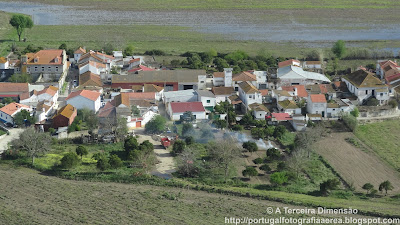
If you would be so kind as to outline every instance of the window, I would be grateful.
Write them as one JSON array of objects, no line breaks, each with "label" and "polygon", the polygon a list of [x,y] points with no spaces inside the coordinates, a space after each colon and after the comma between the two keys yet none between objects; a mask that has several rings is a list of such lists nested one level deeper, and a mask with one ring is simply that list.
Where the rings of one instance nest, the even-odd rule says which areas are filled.
[{"label": "window", "polygon": [[383,95],[383,93],[380,93],[381,98]]},{"label": "window", "polygon": [[238,91],[238,87],[235,87],[235,91]]},{"label": "window", "polygon": [[207,99],[207,103],[210,103],[212,101],[208,100]]},{"label": "window", "polygon": [[368,90],[366,90],[365,94],[368,94]]},{"label": "window", "polygon": [[55,71],[58,72],[59,70],[59,68],[57,67],[55,67]]},{"label": "window", "polygon": [[38,71],[38,67],[35,67],[34,71],[35,70],[36,73]]},{"label": "window", "polygon": [[48,72],[51,72],[51,67],[48,67]]},{"label": "window", "polygon": [[252,95],[249,95],[250,100],[252,97]]},{"label": "window", "polygon": [[202,83],[204,83],[204,81],[199,82]]},{"label": "window", "polygon": [[41,70],[43,73],[45,71],[45,67],[42,67]]}]

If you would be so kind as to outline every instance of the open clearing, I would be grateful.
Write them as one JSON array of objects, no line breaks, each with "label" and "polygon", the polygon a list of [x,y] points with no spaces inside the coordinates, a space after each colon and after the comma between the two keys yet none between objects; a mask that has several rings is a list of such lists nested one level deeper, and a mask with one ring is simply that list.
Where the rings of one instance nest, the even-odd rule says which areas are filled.
[{"label": "open clearing", "polygon": [[353,183],[355,188],[359,191],[363,191],[361,187],[366,183],[372,183],[377,190],[380,183],[388,179],[393,184],[394,190],[388,193],[390,194],[400,193],[400,173],[396,171],[376,156],[375,152],[370,152],[369,147],[362,148],[364,147],[359,148],[349,143],[344,139],[349,138],[357,138],[351,133],[346,133],[332,133],[327,137],[317,143],[315,147],[316,151],[326,159],[331,165],[345,180],[349,184]]},{"label": "open clearing", "polygon": [[190,191],[181,189],[129,184],[105,183],[66,180],[41,175],[36,171],[24,168],[17,169],[11,168],[3,163],[0,167],[0,191],[0,224],[224,224],[224,217],[267,217],[265,211],[267,207],[299,207],[274,202],[215,194],[197,191]]},{"label": "open clearing", "polygon": [[357,128],[356,132],[356,136],[367,145],[376,152],[377,155],[387,162],[396,169],[400,171],[400,119],[394,119],[392,120],[387,120],[382,122],[378,122],[361,125]]}]

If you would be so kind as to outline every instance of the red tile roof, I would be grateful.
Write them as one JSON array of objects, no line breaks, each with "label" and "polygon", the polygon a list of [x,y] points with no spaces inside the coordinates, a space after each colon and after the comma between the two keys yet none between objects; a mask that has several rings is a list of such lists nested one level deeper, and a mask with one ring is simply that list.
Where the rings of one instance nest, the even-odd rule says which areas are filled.
[{"label": "red tile roof", "polygon": [[305,61],[306,64],[311,65],[317,65],[322,63],[319,61]]},{"label": "red tile roof", "polygon": [[77,96],[81,96],[93,101],[95,101],[99,98],[100,94],[99,92],[86,90],[80,90],[82,91],[78,91],[70,93],[68,97],[65,99],[68,100],[77,97]]},{"label": "red tile roof", "polygon": [[300,62],[299,60],[291,59],[289,60],[288,60],[281,62],[278,63],[278,67],[280,68],[288,66],[293,65],[294,62],[300,63]]},{"label": "red tile roof", "polygon": [[1,64],[5,64],[8,60],[4,57],[0,57],[0,62]]},{"label": "red tile roof", "polygon": [[213,75],[213,77],[217,77],[221,78],[225,77],[225,73],[223,72],[214,72]]},{"label": "red tile roof", "polygon": [[267,96],[269,92],[269,90],[265,89],[261,90],[258,91],[260,92],[262,96]]},{"label": "red tile roof", "polygon": [[136,68],[134,68],[128,71],[129,72],[144,71],[154,71],[156,70],[142,65],[140,65]]},{"label": "red tile roof", "polygon": [[389,83],[396,80],[400,79],[400,73],[398,73],[393,75],[392,75],[385,78],[388,83],[389,81]]},{"label": "red tile roof", "polygon": [[297,96],[300,97],[307,97],[308,95],[308,91],[307,93],[306,89],[304,85],[293,85],[296,89],[297,87]]},{"label": "red tile roof", "polygon": [[[57,93],[58,89],[58,88],[51,86],[48,87],[38,92],[37,91],[37,95],[45,94],[46,93],[52,96],[53,96]],[[52,87],[54,88],[51,88]]]},{"label": "red tile roof", "polygon": [[244,72],[242,72],[238,74],[233,75],[233,76],[232,80],[235,81],[257,81],[256,77],[255,75],[248,72],[242,71]]},{"label": "red tile roof", "polygon": [[136,62],[141,60],[139,59],[141,58],[134,58],[136,59],[132,59],[128,62],[131,63]]},{"label": "red tile roof", "polygon": [[29,87],[28,83],[0,83],[0,93],[3,92],[27,92],[29,91]]},{"label": "red tile roof", "polygon": [[9,104],[1,108],[0,107],[0,111],[1,111],[11,116],[15,113],[21,108],[28,110],[30,109],[30,107],[19,103],[18,103],[13,102]]},{"label": "red tile roof", "polygon": [[81,47],[80,47],[73,53],[78,54],[85,54],[86,52],[86,50]]},{"label": "red tile roof", "polygon": [[[41,65],[46,64],[52,64],[59,65],[63,64],[63,50],[55,49],[57,50],[41,50],[36,53],[27,53],[28,59],[27,64]],[[36,63],[35,60],[35,59],[37,59]],[[58,61],[55,60],[57,59]]]},{"label": "red tile roof", "polygon": [[287,113],[271,113],[272,117],[273,117],[278,121],[283,121],[292,120],[291,116]]},{"label": "red tile roof", "polygon": [[171,102],[170,105],[173,113],[180,113],[188,111],[195,112],[205,112],[202,102]]},{"label": "red tile roof", "polygon": [[320,94],[311,94],[310,97],[312,102],[315,103],[325,103],[327,102],[325,96],[326,95]]}]

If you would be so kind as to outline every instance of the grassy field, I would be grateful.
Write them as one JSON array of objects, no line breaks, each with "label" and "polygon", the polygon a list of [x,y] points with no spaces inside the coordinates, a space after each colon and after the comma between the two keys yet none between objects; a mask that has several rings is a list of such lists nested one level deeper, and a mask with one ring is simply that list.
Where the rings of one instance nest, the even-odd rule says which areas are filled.
[{"label": "grassy field", "polygon": [[23,0],[21,1],[33,2],[37,2],[49,4],[58,4],[75,5],[95,7],[100,9],[121,10],[178,10],[182,9],[186,10],[191,9],[203,10],[216,9],[222,10],[231,9],[352,9],[363,9],[367,8],[374,9],[385,9],[400,8],[400,2],[393,0],[383,0],[378,2],[375,0],[355,0],[351,1],[335,0],[321,0],[317,1],[313,0],[288,0],[284,1],[272,0],[237,0],[233,2],[229,0],[207,0],[203,1],[195,0],[169,0],[165,1],[157,0],[137,0],[133,1],[127,0],[91,0],[85,1],[75,0],[71,0],[67,3],[62,0]]},{"label": "grassy field", "polygon": [[393,167],[398,170],[400,170],[400,131],[400,120],[385,120],[387,121],[372,123],[368,124],[359,126],[356,131],[356,136],[367,145],[376,152],[376,154]]},{"label": "grassy field", "polygon": [[[394,190],[389,193],[392,194],[400,193],[400,173],[396,171],[384,162],[373,152],[367,147],[363,147],[363,144],[351,133],[332,133],[330,136],[322,140],[316,144],[315,148],[318,154],[322,155],[330,164],[343,178],[348,184],[353,184],[357,191],[363,191],[361,187],[368,182],[374,185],[376,189],[378,188],[380,183],[386,180],[390,180],[394,187]],[[346,138],[352,138],[356,141],[353,144],[346,141]]]},{"label": "grassy field", "polygon": [[[224,195],[176,188],[129,184],[105,183],[66,180],[41,175],[36,171],[25,168],[13,168],[1,163],[0,168],[0,176],[2,177],[0,199],[0,224],[57,224],[61,223],[68,224],[224,224],[224,217],[259,217],[264,216],[268,218],[279,216],[278,214],[268,216],[265,212],[266,207],[280,207],[305,208],[300,206],[270,201]],[[267,193],[278,198],[284,196],[294,203],[304,202],[315,203],[324,201],[323,205],[346,207],[350,206],[359,210],[368,208],[377,212],[392,212],[395,216],[399,211],[399,205],[392,203],[382,203],[378,201],[372,205],[370,201],[352,201],[340,199],[313,197],[303,195],[255,190],[252,194],[258,193],[263,194]],[[246,191],[241,188],[231,188],[239,192]],[[333,215],[321,215],[325,218]]]}]

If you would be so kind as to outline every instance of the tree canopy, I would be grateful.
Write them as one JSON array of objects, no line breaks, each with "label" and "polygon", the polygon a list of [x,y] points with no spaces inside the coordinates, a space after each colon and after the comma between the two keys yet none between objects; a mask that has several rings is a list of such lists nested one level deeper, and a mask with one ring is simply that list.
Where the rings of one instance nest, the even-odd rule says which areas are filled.
[{"label": "tree canopy", "polygon": [[346,54],[346,49],[345,42],[342,40],[338,40],[334,45],[332,48],[332,52],[334,53],[336,57],[340,59],[341,58]]},{"label": "tree canopy", "polygon": [[145,125],[145,129],[146,133],[150,133],[153,134],[157,133],[161,133],[165,130],[166,120],[165,118],[160,115],[157,115],[152,119]]},{"label": "tree canopy", "polygon": [[26,28],[32,28],[34,24],[32,20],[29,16],[21,15],[17,14],[12,16],[9,22],[11,25],[12,26],[16,29],[19,40],[20,42],[21,40],[21,36],[25,29]]},{"label": "tree canopy", "polygon": [[51,138],[49,134],[47,133],[41,133],[37,132],[34,128],[28,128],[21,133],[19,139],[16,139],[12,141],[12,145],[14,148],[18,148],[27,152],[28,156],[32,157],[32,166],[34,163],[34,158],[37,157],[51,149]]}]

